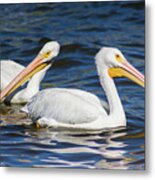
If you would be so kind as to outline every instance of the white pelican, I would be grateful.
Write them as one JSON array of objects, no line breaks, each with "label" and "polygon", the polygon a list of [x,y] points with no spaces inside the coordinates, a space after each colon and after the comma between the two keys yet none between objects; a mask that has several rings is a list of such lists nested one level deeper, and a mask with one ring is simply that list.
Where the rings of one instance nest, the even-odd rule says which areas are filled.
[{"label": "white pelican", "polygon": [[[45,44],[35,59],[29,64],[27,68],[13,61],[9,60],[2,60],[0,61],[1,67],[0,66],[1,74],[1,84],[0,88],[1,92],[0,97],[1,100],[8,96],[5,101],[9,101],[11,103],[23,103],[28,102],[30,98],[34,96],[39,90],[39,87],[40,83],[44,76],[47,70],[51,66],[53,62],[53,58],[57,56],[59,52],[60,48],[60,46],[57,41],[52,41]],[[29,81],[26,87],[27,88],[25,88],[14,93],[13,93],[20,85],[24,84],[28,79]]]},{"label": "white pelican", "polygon": [[112,128],[122,126],[126,126],[126,119],[124,110],[116,89],[113,79],[115,77],[127,77],[138,84],[144,87],[144,76],[129,63],[124,56],[118,49],[114,48],[110,48],[104,47],[97,53],[96,58],[96,64],[100,81],[100,83],[106,94],[109,105],[109,113],[105,110],[99,98],[93,94],[82,90],[76,89],[55,88],[43,90],[36,94],[30,101],[22,110],[28,113],[34,123],[36,123],[37,127],[43,127],[66,128],[86,130],[101,130],[105,128]]}]

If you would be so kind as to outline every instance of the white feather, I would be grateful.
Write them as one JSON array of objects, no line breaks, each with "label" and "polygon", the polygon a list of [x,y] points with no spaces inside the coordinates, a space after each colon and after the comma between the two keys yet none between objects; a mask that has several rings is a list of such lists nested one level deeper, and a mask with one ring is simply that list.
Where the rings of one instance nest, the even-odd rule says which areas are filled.
[{"label": "white feather", "polygon": [[[12,103],[24,103],[28,102],[31,97],[32,97],[39,91],[40,87],[40,83],[45,75],[46,71],[50,68],[51,65],[48,65],[48,66],[37,73],[30,79],[26,87],[26,88],[21,89],[15,92],[11,98],[11,100],[9,96],[6,100],[6,101],[10,101]],[[11,60],[1,60],[0,62],[1,78],[0,89],[1,91],[17,76],[25,67]]]}]

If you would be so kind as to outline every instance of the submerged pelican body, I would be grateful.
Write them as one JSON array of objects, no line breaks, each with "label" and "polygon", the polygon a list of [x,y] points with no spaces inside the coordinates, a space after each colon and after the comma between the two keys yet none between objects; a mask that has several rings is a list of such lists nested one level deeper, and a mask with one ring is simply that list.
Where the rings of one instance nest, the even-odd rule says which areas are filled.
[{"label": "submerged pelican body", "polygon": [[126,119],[124,110],[116,89],[113,79],[115,77],[127,77],[136,83],[144,87],[144,76],[137,70],[131,65],[128,62],[122,53],[118,49],[114,48],[108,48],[104,47],[97,53],[96,58],[96,64],[101,86],[104,90],[109,104],[109,114],[105,109],[102,104],[99,98],[95,95],[91,93],[81,90],[77,89],[55,88],[43,90],[36,94],[30,101],[23,109],[23,111],[27,112],[31,118],[34,123],[39,127],[45,127],[66,128],[88,130],[101,130],[107,128],[113,128],[122,126],[126,126]]},{"label": "submerged pelican body", "polygon": [[[49,69],[53,62],[52,59],[56,56],[57,56],[59,52],[60,46],[57,42],[53,41],[45,44],[37,56],[27,68],[11,60],[1,60],[0,63],[1,76],[0,89],[1,93],[0,94],[0,99],[4,99],[7,95],[7,97],[4,101],[8,101],[11,103],[25,103],[27,102],[39,91],[40,83],[44,76],[47,70]],[[21,90],[15,91],[18,87],[25,83],[28,79],[29,81],[26,87],[27,88],[22,88]]]}]

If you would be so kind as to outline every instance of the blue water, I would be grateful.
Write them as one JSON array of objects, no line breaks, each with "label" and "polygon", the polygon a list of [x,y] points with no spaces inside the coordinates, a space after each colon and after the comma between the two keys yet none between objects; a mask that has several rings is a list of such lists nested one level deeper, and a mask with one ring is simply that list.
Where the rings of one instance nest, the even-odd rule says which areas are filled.
[{"label": "blue water", "polygon": [[[92,92],[102,99],[106,99],[104,93],[100,86],[94,62],[94,56],[102,46],[110,46],[119,48],[124,54],[128,61],[143,73],[145,60],[144,53],[144,1],[136,2],[100,2],[68,3],[53,3],[31,4],[12,4],[0,5],[0,59],[12,59],[26,66],[33,59],[40,49],[47,41],[56,40],[61,44],[61,52],[53,66],[50,68],[41,84],[41,89],[51,87],[80,88]],[[37,129],[32,125],[30,119],[18,110],[23,106],[19,105],[7,106],[3,104],[0,105],[0,160],[1,166],[32,167],[59,167],[74,168],[107,169],[145,169],[145,130],[144,97],[144,89],[138,86],[126,79],[117,79],[116,82],[118,89],[127,117],[127,129],[112,129],[106,132],[99,132],[95,135],[88,134],[86,135],[73,134],[66,131],[54,131],[50,129]]]}]

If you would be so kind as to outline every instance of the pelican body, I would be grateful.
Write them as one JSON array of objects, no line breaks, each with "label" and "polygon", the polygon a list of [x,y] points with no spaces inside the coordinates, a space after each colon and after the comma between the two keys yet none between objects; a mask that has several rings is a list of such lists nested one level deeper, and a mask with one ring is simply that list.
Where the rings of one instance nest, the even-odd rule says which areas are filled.
[{"label": "pelican body", "polygon": [[34,96],[32,98],[30,101],[22,110],[26,112],[31,118],[37,127],[43,127],[66,128],[72,129],[91,130],[101,130],[107,128],[113,128],[121,126],[126,126],[126,119],[124,110],[116,89],[113,79],[115,77],[127,77],[136,83],[143,87],[144,87],[144,76],[128,62],[124,56],[117,48],[111,48],[103,47],[97,54],[95,58],[96,60],[96,64],[101,86],[104,90],[108,100],[109,112],[106,111],[100,99],[95,95],[86,91],[81,90],[77,89],[55,88],[42,90]]},{"label": "pelican body", "polygon": [[[40,83],[44,77],[46,72],[51,66],[53,62],[53,57],[57,56],[59,52],[60,46],[57,42],[53,41],[45,44],[35,59],[29,65],[27,68],[11,60],[1,60],[0,63],[1,76],[0,91],[1,91],[0,96],[1,101],[5,100],[5,102],[9,101],[11,103],[25,103],[27,102],[39,91]],[[17,89],[19,87],[24,84],[24,83],[29,80],[28,84],[27,84],[26,88],[22,88],[21,90]]]}]

